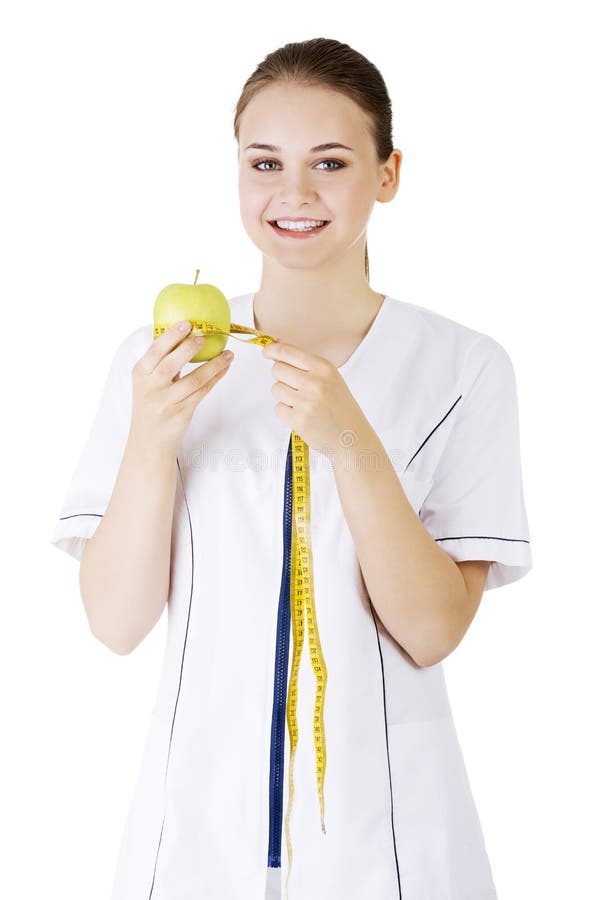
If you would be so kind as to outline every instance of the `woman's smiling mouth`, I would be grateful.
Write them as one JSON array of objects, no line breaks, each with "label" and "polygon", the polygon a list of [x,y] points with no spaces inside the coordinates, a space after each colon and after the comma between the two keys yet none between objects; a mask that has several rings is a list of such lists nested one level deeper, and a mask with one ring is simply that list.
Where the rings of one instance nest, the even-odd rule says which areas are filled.
[{"label": "woman's smiling mouth", "polygon": [[[329,220],[319,220],[315,219],[299,220],[289,219],[282,218],[282,219],[269,221],[270,226],[280,236],[284,238],[301,239],[313,236],[324,230],[329,223]],[[321,222],[322,224],[315,225],[312,227],[304,227],[303,222],[312,223]],[[282,223],[286,223],[286,225],[281,227],[278,225],[278,221]]]}]

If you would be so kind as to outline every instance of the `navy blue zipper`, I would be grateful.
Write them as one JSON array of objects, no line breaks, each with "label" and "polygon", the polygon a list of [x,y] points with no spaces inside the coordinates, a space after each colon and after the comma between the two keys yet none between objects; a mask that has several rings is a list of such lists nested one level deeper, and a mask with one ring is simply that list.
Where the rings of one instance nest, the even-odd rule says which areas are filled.
[{"label": "navy blue zipper", "polygon": [[282,820],[283,814],[283,782],[286,712],[287,683],[290,636],[290,566],[291,546],[292,500],[291,470],[292,466],[292,434],[288,446],[285,479],[283,522],[283,545],[284,549],[276,635],[276,656],[275,660],[270,759],[269,800],[269,832],[268,867],[281,867]]}]

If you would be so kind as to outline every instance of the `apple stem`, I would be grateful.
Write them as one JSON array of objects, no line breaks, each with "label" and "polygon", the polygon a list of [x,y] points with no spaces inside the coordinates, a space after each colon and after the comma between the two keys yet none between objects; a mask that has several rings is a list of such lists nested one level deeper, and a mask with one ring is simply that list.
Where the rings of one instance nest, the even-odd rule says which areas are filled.
[{"label": "apple stem", "polygon": [[196,285],[197,280],[199,273],[199,271],[201,270],[197,269],[195,274],[194,285]]}]

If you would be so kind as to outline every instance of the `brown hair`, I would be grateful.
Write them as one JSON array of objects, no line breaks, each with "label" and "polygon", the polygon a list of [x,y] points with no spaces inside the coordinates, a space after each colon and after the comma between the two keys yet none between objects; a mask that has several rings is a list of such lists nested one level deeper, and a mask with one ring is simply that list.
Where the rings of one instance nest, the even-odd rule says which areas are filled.
[{"label": "brown hair", "polygon": [[[345,43],[321,37],[295,43],[289,43],[267,55],[247,80],[235,108],[234,125],[235,140],[239,142],[240,117],[250,101],[263,87],[280,82],[290,82],[303,86],[322,86],[341,92],[354,101],[368,115],[370,123],[369,129],[375,146],[378,161],[383,164],[393,151],[392,130],[392,112],[390,98],[384,81],[377,67],[364,56]],[[369,282],[369,262],[366,242],[365,251],[365,274]]]}]

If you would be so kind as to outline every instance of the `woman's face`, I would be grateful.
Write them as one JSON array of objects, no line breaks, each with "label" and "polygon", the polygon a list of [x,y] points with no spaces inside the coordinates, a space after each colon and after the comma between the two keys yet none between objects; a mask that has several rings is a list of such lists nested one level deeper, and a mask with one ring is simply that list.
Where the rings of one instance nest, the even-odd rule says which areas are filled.
[{"label": "woman's face", "polygon": [[[317,267],[344,254],[363,237],[374,204],[382,183],[382,167],[378,162],[373,141],[369,133],[367,116],[355,103],[343,94],[327,89],[278,83],[264,88],[253,97],[240,118],[239,137],[239,192],[241,216],[245,230],[255,245],[265,254],[285,266],[294,268]],[[286,238],[269,223],[274,219],[300,218],[330,221],[322,230],[303,239]],[[313,150],[318,145],[331,142],[346,145],[347,149],[341,147]],[[273,149],[249,148],[250,144],[271,145]]]}]

